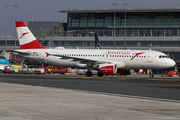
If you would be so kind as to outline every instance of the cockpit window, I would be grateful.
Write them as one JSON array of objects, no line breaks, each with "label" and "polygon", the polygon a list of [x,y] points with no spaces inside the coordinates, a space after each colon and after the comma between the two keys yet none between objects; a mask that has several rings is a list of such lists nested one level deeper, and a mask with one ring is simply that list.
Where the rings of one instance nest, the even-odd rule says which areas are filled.
[{"label": "cockpit window", "polygon": [[164,55],[160,55],[159,58],[168,58],[168,57]]}]

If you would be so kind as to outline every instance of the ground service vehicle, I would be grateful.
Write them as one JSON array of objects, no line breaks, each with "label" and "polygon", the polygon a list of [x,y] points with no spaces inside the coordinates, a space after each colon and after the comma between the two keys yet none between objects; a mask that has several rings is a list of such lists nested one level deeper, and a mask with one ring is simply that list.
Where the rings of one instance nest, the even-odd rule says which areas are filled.
[{"label": "ground service vehicle", "polygon": [[164,76],[174,77],[178,77],[179,76],[179,72],[175,71],[165,71],[162,75],[161,73],[162,78]]}]

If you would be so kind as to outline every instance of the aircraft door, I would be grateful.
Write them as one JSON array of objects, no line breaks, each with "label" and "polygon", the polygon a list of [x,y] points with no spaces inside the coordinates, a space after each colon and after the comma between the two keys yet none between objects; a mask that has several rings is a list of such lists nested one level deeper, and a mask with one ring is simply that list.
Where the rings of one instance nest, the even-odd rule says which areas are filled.
[{"label": "aircraft door", "polygon": [[152,52],[148,52],[147,58],[147,62],[153,62],[153,53]]},{"label": "aircraft door", "polygon": [[39,60],[44,60],[45,52],[44,51],[40,51],[39,54]]}]

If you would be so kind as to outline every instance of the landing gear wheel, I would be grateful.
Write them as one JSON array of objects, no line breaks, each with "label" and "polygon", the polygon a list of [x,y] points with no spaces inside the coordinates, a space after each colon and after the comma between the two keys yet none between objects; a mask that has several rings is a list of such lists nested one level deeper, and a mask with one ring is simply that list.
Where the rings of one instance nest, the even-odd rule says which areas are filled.
[{"label": "landing gear wheel", "polygon": [[155,76],[153,74],[149,74],[149,77],[152,78]]},{"label": "landing gear wheel", "polygon": [[154,77],[154,75],[151,69],[149,71],[149,77],[152,78]]},{"label": "landing gear wheel", "polygon": [[103,77],[104,74],[103,74],[99,72],[97,74],[98,77]]},{"label": "landing gear wheel", "polygon": [[91,77],[92,76],[92,72],[91,71],[87,71],[86,74],[87,77]]}]

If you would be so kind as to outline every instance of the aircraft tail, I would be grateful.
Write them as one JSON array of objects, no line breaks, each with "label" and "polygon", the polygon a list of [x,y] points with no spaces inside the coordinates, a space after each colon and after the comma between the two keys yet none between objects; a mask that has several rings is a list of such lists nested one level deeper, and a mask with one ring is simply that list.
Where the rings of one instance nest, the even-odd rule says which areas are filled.
[{"label": "aircraft tail", "polygon": [[97,34],[95,32],[95,49],[101,49],[99,40]]},{"label": "aircraft tail", "polygon": [[46,48],[42,46],[34,36],[29,29],[25,24],[24,22],[20,21],[16,21],[16,26],[19,42],[21,50],[22,49],[44,49]]}]

